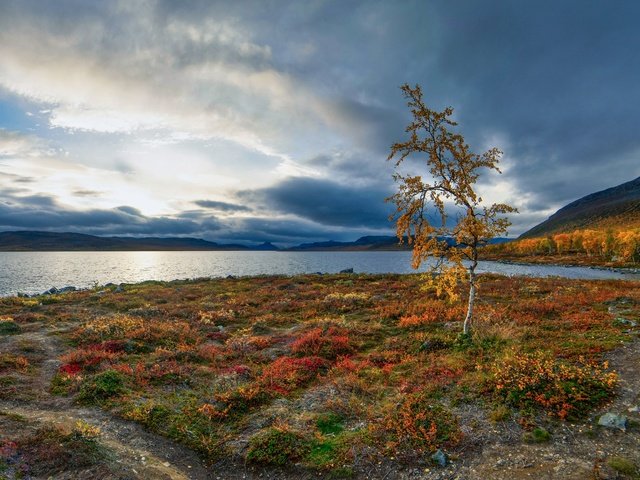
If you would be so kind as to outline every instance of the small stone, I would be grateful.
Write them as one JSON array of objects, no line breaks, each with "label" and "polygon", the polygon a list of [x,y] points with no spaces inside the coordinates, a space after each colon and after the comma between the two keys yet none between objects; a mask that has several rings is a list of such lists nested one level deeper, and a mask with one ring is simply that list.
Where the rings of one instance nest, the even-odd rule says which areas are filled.
[{"label": "small stone", "polygon": [[168,462],[163,462],[163,466],[165,467],[169,467],[170,465],[170,463]]},{"label": "small stone", "polygon": [[617,317],[616,320],[617,323],[623,325],[627,325],[631,327],[635,327],[637,326],[637,322],[621,317]]},{"label": "small stone", "polygon": [[627,421],[627,417],[623,415],[619,415],[614,413],[608,412],[601,416],[598,421],[598,425],[613,429],[618,429],[622,431],[626,431]]},{"label": "small stone", "polygon": [[640,413],[640,407],[639,405],[635,405],[628,408],[628,411],[631,413],[636,413],[634,414]]},{"label": "small stone", "polygon": [[445,467],[448,463],[448,458],[446,454],[442,450],[438,449],[431,457],[432,462],[442,467]]}]

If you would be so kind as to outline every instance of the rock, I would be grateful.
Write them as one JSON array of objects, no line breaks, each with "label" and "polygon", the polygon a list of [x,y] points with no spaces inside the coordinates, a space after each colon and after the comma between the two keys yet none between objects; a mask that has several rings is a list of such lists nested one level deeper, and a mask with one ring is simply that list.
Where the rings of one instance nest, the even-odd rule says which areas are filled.
[{"label": "rock", "polygon": [[608,412],[601,416],[598,421],[598,425],[613,429],[618,429],[626,432],[627,422],[627,417],[623,415],[619,415],[614,413]]},{"label": "rock", "polygon": [[636,414],[640,413],[640,407],[639,405],[635,405],[628,408],[628,412]]},{"label": "rock", "polygon": [[448,458],[446,454],[442,450],[438,449],[435,453],[431,455],[431,461],[435,464],[444,467],[448,464]]},{"label": "rock", "polygon": [[614,320],[619,324],[624,325],[628,325],[632,327],[636,327],[637,326],[637,322],[622,317],[618,317]]},{"label": "rock", "polygon": [[124,289],[122,285],[118,285],[114,291],[114,293],[120,293],[124,292]]},{"label": "rock", "polygon": [[429,351],[435,351],[444,349],[450,346],[445,342],[439,339],[428,339],[420,345],[419,350],[420,352]]},{"label": "rock", "polygon": [[60,289],[59,289],[57,293],[66,293],[75,291],[78,289],[74,286],[66,286]]},{"label": "rock", "polygon": [[615,470],[605,463],[606,464],[598,465],[596,472],[598,480],[615,480],[619,478],[618,474]]},{"label": "rock", "polygon": [[344,269],[339,272],[341,274],[347,274],[354,273],[354,269],[352,268],[346,268],[348,269]]},{"label": "rock", "polygon": [[50,289],[42,293],[42,295],[52,295],[58,293],[58,289],[55,287],[51,287]]}]

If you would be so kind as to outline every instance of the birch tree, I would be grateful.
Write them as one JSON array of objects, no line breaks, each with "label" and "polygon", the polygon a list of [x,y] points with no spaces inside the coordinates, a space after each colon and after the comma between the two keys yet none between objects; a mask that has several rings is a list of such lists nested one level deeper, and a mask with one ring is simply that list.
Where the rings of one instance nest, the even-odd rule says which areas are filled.
[{"label": "birch tree", "polygon": [[[416,269],[428,258],[434,259],[430,274],[425,277],[429,287],[434,288],[438,296],[444,296],[456,301],[459,282],[467,281],[469,289],[467,313],[463,326],[463,333],[468,336],[472,322],[478,282],[477,272],[479,249],[492,238],[505,234],[510,223],[504,215],[517,210],[506,204],[485,205],[474,188],[481,168],[500,172],[498,165],[502,153],[497,147],[480,154],[473,153],[461,134],[454,132],[457,123],[452,120],[453,109],[449,107],[440,112],[429,109],[423,101],[421,86],[401,86],[413,119],[405,130],[409,135],[408,140],[393,144],[387,160],[395,162],[394,180],[397,184],[397,192],[386,200],[395,203],[396,210],[391,219],[396,222],[396,233],[401,243],[406,238],[413,248],[412,266]],[[416,164],[413,159],[418,160],[421,174],[404,173]]]}]

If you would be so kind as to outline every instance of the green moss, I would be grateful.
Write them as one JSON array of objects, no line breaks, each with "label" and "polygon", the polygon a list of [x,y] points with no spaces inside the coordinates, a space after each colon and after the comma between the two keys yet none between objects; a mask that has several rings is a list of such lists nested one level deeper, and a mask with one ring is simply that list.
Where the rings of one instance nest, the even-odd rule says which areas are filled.
[{"label": "green moss", "polygon": [[106,459],[108,455],[107,451],[94,436],[88,436],[76,430],[69,432],[59,427],[44,427],[33,434],[18,441],[17,446],[21,454],[20,460],[32,475],[45,478],[63,472],[67,472],[92,466]]},{"label": "green moss", "polygon": [[507,407],[503,405],[499,405],[491,411],[490,416],[491,421],[495,423],[504,421],[508,420],[511,416],[511,410]]},{"label": "green moss", "polygon": [[21,333],[21,328],[17,323],[12,320],[0,320],[0,335],[13,335]]},{"label": "green moss", "polygon": [[607,465],[608,465],[615,470],[626,475],[633,475],[638,473],[638,470],[634,462],[624,457],[614,456],[616,457],[610,457],[607,461]]},{"label": "green moss", "polygon": [[124,375],[114,370],[108,370],[94,376],[81,386],[78,397],[79,401],[87,403],[101,403],[115,396],[121,395],[127,391],[126,384],[126,379]]},{"label": "green moss", "polygon": [[303,436],[297,432],[286,429],[273,427],[262,431],[250,439],[247,461],[252,462],[280,466],[302,459],[311,449],[309,441]]},{"label": "green moss", "polygon": [[321,414],[316,421],[316,426],[320,432],[324,435],[336,435],[340,433],[344,430],[343,422],[343,418],[341,416],[334,413],[329,413],[325,414]]},{"label": "green moss", "polygon": [[528,443],[542,443],[550,441],[551,437],[550,433],[542,427],[537,427],[530,432],[527,432],[524,436],[524,441]]},{"label": "green moss", "polygon": [[54,395],[61,396],[67,396],[74,390],[75,384],[72,377],[57,374],[51,379],[50,393]]}]

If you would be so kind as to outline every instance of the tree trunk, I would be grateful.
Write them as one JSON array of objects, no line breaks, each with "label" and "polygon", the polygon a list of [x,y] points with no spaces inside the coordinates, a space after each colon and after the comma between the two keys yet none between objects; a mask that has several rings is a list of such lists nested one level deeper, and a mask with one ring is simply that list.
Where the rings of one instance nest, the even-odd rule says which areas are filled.
[{"label": "tree trunk", "polygon": [[470,267],[469,272],[470,289],[469,291],[468,308],[466,317],[464,321],[463,328],[463,334],[467,335],[470,331],[470,326],[473,316],[473,312],[476,290],[476,279],[475,268],[476,266],[474,261],[474,265]]}]

